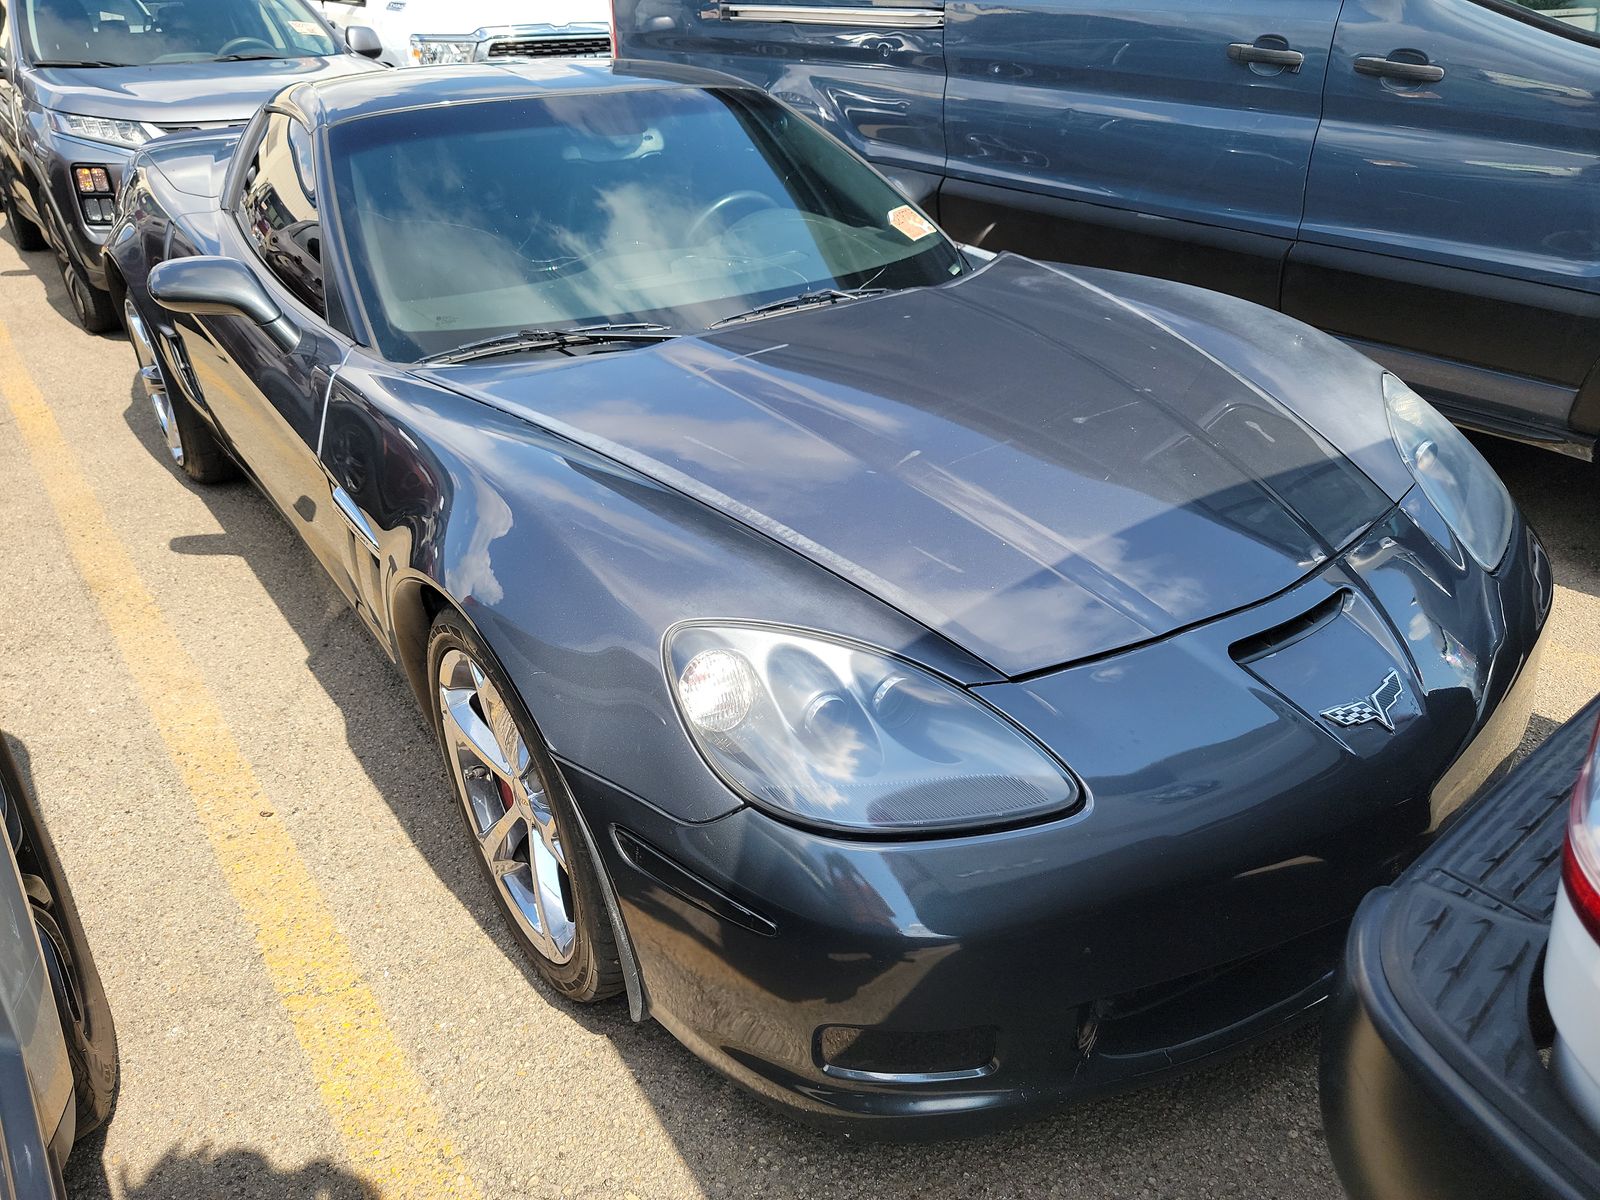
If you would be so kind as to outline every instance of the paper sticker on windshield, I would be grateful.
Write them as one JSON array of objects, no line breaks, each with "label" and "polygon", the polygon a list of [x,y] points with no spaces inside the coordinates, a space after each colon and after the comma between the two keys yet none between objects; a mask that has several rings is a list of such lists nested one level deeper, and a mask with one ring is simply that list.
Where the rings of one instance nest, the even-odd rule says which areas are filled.
[{"label": "paper sticker on windshield", "polygon": [[889,223],[909,240],[916,241],[936,232],[934,225],[908,205],[903,205],[891,211],[888,215]]},{"label": "paper sticker on windshield", "polygon": [[322,33],[322,28],[313,22],[298,20],[288,20],[287,24],[291,30],[305,36],[316,36]]}]

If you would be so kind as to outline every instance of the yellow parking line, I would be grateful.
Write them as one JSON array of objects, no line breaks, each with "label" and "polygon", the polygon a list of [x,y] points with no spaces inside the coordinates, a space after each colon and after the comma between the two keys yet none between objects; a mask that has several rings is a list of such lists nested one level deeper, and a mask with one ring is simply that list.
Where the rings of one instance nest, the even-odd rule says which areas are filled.
[{"label": "yellow parking line", "polygon": [[95,599],[191,797],[231,891],[254,929],[262,959],[309,1062],[320,1093],[356,1166],[390,1197],[481,1197],[419,1076],[407,1059],[283,823],[273,814],[214,697],[138,574],[4,327],[0,324],[0,385],[65,534],[74,562]]}]

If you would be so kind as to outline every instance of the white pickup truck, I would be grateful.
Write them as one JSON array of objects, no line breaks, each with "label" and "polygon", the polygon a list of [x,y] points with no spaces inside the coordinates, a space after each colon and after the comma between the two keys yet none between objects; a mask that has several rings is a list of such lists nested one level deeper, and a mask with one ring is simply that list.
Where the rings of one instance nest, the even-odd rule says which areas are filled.
[{"label": "white pickup truck", "polygon": [[606,56],[610,54],[610,0],[321,0],[321,9],[335,27],[366,26],[378,33],[383,49],[379,60],[392,66],[438,65],[518,57]]}]

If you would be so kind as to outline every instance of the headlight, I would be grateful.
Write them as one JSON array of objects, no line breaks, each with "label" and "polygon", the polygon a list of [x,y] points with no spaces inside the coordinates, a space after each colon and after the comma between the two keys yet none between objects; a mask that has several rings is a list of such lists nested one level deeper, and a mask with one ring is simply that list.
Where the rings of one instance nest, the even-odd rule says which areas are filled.
[{"label": "headlight", "polygon": [[433,39],[414,35],[410,38],[411,58],[416,65],[450,65],[468,63],[474,60],[478,43],[474,41],[457,41]]},{"label": "headlight", "polygon": [[1503,559],[1509,543],[1514,517],[1513,503],[1501,480],[1474,446],[1453,424],[1400,380],[1385,373],[1382,382],[1392,434],[1401,453],[1423,491],[1468,552],[1484,569],[1493,571]]},{"label": "headlight", "polygon": [[844,642],[767,626],[681,626],[669,639],[667,656],[672,688],[689,734],[720,777],[751,803],[809,824],[858,833],[916,833],[1020,822],[1068,810],[1080,801],[1080,789],[1065,768],[1024,732],[970,693],[902,660]]},{"label": "headlight", "polygon": [[95,142],[135,148],[150,140],[151,134],[142,123],[124,120],[74,114],[52,110],[48,115],[52,126],[63,134]]}]

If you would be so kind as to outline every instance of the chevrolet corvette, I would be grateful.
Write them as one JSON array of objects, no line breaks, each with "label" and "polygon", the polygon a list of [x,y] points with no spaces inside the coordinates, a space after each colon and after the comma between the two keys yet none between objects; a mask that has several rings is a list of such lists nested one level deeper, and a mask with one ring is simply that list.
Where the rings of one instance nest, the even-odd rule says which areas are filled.
[{"label": "chevrolet corvette", "polygon": [[1520,739],[1552,589],[1549,561],[1504,488],[1470,443],[1400,380],[1328,336],[1250,303],[1170,283],[962,247],[854,153],[759,88],[653,63],[484,64],[295,84],[240,130],[195,131],[148,143],[133,161],[106,254],[156,428],[175,467],[197,484],[245,473],[278,507],[408,679],[431,721],[485,884],[543,978],[574,1003],[620,994],[731,1078],[807,1117],[894,1133],[959,1128],[1145,1082],[1273,1034],[1318,1011],[1359,898],[1396,875]]}]

